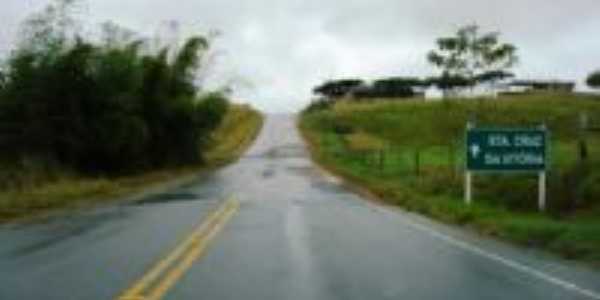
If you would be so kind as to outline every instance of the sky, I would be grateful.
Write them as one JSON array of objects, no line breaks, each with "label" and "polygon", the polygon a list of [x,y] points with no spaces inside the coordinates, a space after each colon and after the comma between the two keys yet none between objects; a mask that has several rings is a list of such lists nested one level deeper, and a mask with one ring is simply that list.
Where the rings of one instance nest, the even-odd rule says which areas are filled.
[{"label": "sky", "polygon": [[[461,26],[476,23],[485,31],[498,31],[502,33],[501,40],[517,45],[520,62],[514,70],[518,77],[525,79],[556,79],[577,81],[580,89],[584,88],[583,80],[591,71],[600,68],[600,0],[488,0],[347,0],[341,1],[309,0],[89,0],[80,2],[77,14],[90,28],[108,20],[147,36],[154,36],[165,29],[172,19],[178,22],[181,37],[197,33],[220,32],[213,45],[213,61],[205,85],[207,89],[228,85],[233,87],[235,101],[251,104],[266,112],[291,112],[299,110],[310,101],[312,88],[325,80],[347,77],[358,77],[368,79],[393,76],[429,76],[438,72],[426,62],[426,53],[435,47],[435,38],[452,34]],[[2,0],[0,11],[0,55],[6,56],[17,40],[19,24],[30,14],[43,8],[50,0]]]}]

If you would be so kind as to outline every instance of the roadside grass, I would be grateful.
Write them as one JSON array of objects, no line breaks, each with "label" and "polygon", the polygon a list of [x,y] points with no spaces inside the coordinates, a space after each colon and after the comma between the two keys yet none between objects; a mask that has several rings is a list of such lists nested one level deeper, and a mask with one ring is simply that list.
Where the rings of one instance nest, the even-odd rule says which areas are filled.
[{"label": "roadside grass", "polygon": [[[589,154],[585,177],[578,172],[578,115],[584,111],[595,126],[600,126],[600,98],[585,95],[540,93],[523,96],[506,96],[496,101],[484,100],[447,101],[434,103],[415,100],[404,101],[340,102],[330,109],[302,114],[299,125],[316,161],[331,171],[358,185],[365,187],[385,201],[448,223],[461,224],[487,234],[528,246],[549,250],[567,258],[585,261],[600,267],[600,132],[586,132]],[[544,123],[551,130],[550,169],[548,176],[549,212],[543,213],[536,212],[537,184],[536,175],[476,175],[474,181],[474,204],[468,208],[463,202],[464,140],[465,123],[474,118],[480,126],[505,125],[519,127],[531,127]]]},{"label": "roadside grass", "polygon": [[207,162],[212,165],[218,165],[230,162],[240,157],[255,139],[259,133],[263,125],[263,118],[260,114],[255,112],[248,106],[243,106],[233,106],[223,121],[222,125],[215,132],[213,136],[214,142],[205,155]]},{"label": "roadside grass", "polygon": [[8,221],[41,215],[53,210],[97,204],[135,194],[154,187],[184,179],[188,177],[192,178],[201,172],[208,171],[234,160],[242,154],[260,132],[263,118],[261,114],[248,106],[232,105],[222,124],[214,133],[209,150],[205,155],[206,160],[205,164],[153,171],[135,175],[111,178],[84,178],[68,174],[58,174],[54,180],[46,181],[36,180],[16,187],[6,188],[0,192],[0,222]]}]

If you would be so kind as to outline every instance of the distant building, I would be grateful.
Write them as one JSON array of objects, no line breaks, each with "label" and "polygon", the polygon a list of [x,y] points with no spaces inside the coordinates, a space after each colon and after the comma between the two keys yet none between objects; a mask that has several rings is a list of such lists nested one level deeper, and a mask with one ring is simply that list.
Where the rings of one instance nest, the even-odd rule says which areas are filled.
[{"label": "distant building", "polygon": [[519,80],[504,79],[493,82],[485,82],[467,87],[459,87],[446,90],[440,89],[436,84],[402,78],[394,78],[368,82],[357,80],[341,80],[328,82],[315,89],[316,94],[322,95],[322,101],[353,100],[413,99],[420,98],[430,101],[434,101],[446,98],[456,98],[460,99],[471,98],[487,98],[494,99],[503,94],[523,94],[536,91],[573,92],[575,86],[575,82],[561,81]]},{"label": "distant building", "polygon": [[431,101],[440,100],[444,98],[444,92],[436,86],[430,86],[424,90],[424,98],[429,101]]},{"label": "distant building", "polygon": [[517,89],[525,89],[528,91],[545,91],[568,92],[573,92],[575,86],[575,82],[563,81],[552,81],[530,80],[516,80],[510,83],[510,87]]},{"label": "distant building", "polygon": [[499,93],[502,94],[523,94],[531,91],[534,89],[530,86],[522,85],[516,85],[506,84],[499,89]]},{"label": "distant building", "polygon": [[491,83],[484,83],[478,84],[472,87],[452,89],[444,92],[436,86],[430,86],[425,91],[425,100],[436,100],[443,99],[445,95],[450,98],[495,98],[499,95],[504,94],[524,94],[529,92],[540,91],[569,92],[573,92],[575,86],[575,82],[559,81],[534,81],[517,80],[513,81],[506,81],[493,84]]},{"label": "distant building", "polygon": [[433,101],[442,99],[446,97],[449,98],[496,98],[502,89],[502,85],[500,84],[494,85],[486,83],[482,83],[471,87],[456,88],[445,91],[441,89],[434,85],[428,87],[425,91],[425,99],[429,101]]}]

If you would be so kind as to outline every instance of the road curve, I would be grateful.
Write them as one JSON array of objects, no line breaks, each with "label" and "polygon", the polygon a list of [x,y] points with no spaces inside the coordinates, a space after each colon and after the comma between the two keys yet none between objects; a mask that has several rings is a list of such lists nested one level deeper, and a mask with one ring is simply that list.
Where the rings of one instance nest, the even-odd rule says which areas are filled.
[{"label": "road curve", "polygon": [[147,280],[147,286],[166,287],[155,293],[140,294],[136,299],[258,299],[565,299],[600,299],[600,273],[533,251],[510,246],[411,214],[373,204],[346,190],[337,180],[322,173],[312,163],[290,116],[270,116],[257,142],[240,161],[213,174],[203,176],[191,183],[161,194],[148,197],[136,203],[119,204],[54,218],[37,224],[16,224],[0,227],[0,299],[88,300],[93,299],[117,299],[169,257],[180,257],[182,266],[164,267],[165,279]]}]

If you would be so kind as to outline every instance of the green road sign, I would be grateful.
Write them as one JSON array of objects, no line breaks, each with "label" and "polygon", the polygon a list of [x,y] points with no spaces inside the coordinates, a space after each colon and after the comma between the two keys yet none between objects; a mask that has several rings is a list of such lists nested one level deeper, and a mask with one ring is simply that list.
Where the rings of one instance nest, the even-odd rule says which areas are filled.
[{"label": "green road sign", "polygon": [[546,148],[547,130],[543,129],[478,129],[467,129],[466,147],[467,157],[467,170],[472,171],[523,171],[527,172],[542,171],[546,170]]}]

